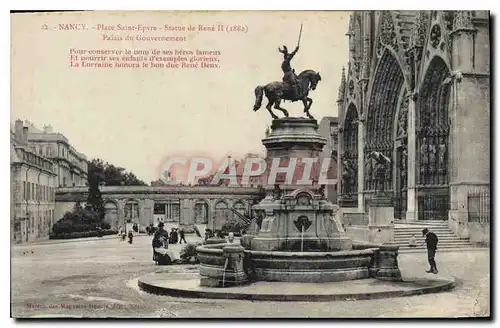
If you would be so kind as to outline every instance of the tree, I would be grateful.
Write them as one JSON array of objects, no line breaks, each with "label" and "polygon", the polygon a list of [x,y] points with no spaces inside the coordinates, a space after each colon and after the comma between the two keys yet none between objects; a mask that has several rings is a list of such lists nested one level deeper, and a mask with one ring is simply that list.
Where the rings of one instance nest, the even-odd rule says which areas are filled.
[{"label": "tree", "polygon": [[153,186],[165,186],[167,185],[162,179],[158,179],[154,181],[151,181],[150,185]]},{"label": "tree", "polygon": [[95,213],[98,213],[98,217],[102,220],[104,219],[104,206],[101,192],[99,189],[100,179],[101,175],[97,173],[90,175],[89,173],[89,187],[87,201],[87,208]]},{"label": "tree", "polygon": [[145,185],[147,184],[137,178],[137,176],[131,172],[127,172],[124,168],[105,162],[97,158],[89,162],[89,174],[88,172],[89,186],[93,176],[97,176],[99,180],[99,185],[115,186],[128,185],[126,186],[139,185]]}]

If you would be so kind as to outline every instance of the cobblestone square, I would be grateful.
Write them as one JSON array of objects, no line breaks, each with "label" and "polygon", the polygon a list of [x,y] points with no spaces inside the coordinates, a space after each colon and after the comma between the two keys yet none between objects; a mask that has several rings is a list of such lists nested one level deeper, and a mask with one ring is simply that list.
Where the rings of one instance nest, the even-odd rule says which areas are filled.
[{"label": "cobblestone square", "polygon": [[[35,245],[12,246],[12,315],[17,318],[58,316],[63,317],[167,317],[190,318],[223,318],[294,317],[299,318],[314,317],[333,318],[346,317],[350,318],[375,317],[464,317],[489,315],[489,249],[461,251],[438,252],[436,259],[440,271],[439,275],[456,277],[458,283],[454,290],[437,294],[374,300],[323,302],[280,302],[192,299],[152,295],[139,290],[137,286],[137,277],[152,272],[169,272],[174,276],[183,277],[197,275],[197,265],[154,266],[150,247],[151,236],[138,236],[132,245],[112,237],[82,241],[52,242]],[[426,277],[427,261],[424,251],[399,254],[400,267],[403,274]],[[188,234],[187,241],[192,242],[200,239]],[[182,245],[172,245],[171,250],[180,251]]]}]

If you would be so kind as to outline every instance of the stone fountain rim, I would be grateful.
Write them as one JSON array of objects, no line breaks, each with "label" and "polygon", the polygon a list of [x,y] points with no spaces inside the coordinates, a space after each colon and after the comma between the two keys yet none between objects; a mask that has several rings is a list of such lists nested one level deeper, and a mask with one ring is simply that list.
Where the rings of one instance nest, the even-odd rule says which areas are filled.
[{"label": "stone fountain rim", "polygon": [[357,250],[329,251],[325,252],[311,252],[289,251],[267,251],[247,250],[244,251],[250,253],[251,255],[262,256],[293,257],[316,257],[320,258],[330,256],[336,257],[347,256],[367,255],[371,255],[380,248],[367,248],[369,249]]},{"label": "stone fountain rim", "polygon": [[[359,250],[350,250],[318,252],[311,252],[289,251],[265,251],[249,250],[245,249],[244,252],[252,255],[259,256],[293,257],[306,257],[321,258],[331,256],[336,257],[347,256],[368,255],[372,255],[375,251],[380,250],[380,247],[372,247],[368,248]],[[235,243],[223,243],[219,244],[202,245],[196,248],[197,252],[216,254],[223,255],[223,246],[235,246]]]}]

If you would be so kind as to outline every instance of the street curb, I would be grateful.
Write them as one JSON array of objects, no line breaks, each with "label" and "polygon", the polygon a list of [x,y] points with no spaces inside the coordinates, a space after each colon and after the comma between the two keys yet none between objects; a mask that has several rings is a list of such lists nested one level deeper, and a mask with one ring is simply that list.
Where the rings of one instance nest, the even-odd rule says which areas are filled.
[{"label": "street curb", "polygon": [[[456,284],[455,279],[454,281],[442,279],[437,280],[425,279],[420,279],[421,281],[431,281],[438,284],[410,290],[402,290],[361,293],[329,294],[330,295],[322,294],[261,294],[245,293],[225,291],[222,287],[220,291],[197,291],[178,288],[162,287],[143,280],[143,277],[139,277],[138,282],[139,288],[146,292],[158,295],[186,298],[228,299],[239,300],[281,301],[305,301],[312,302],[335,301],[348,301],[403,297],[435,293],[446,291],[454,288]],[[419,278],[413,278],[403,282],[414,283],[418,282]]]}]

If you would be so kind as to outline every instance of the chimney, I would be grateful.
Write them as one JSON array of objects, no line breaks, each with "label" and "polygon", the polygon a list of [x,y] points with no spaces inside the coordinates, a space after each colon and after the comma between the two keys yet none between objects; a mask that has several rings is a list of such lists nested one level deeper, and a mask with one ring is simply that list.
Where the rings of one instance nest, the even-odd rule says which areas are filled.
[{"label": "chimney", "polygon": [[29,127],[23,127],[22,142],[25,145],[29,144],[28,143],[28,137],[29,131]]},{"label": "chimney", "polygon": [[43,130],[44,133],[52,133],[52,126],[50,125],[44,125]]},{"label": "chimney", "polygon": [[15,138],[17,142],[22,142],[23,138],[23,121],[18,119],[18,120],[15,121],[15,129],[14,134],[15,132]]}]

